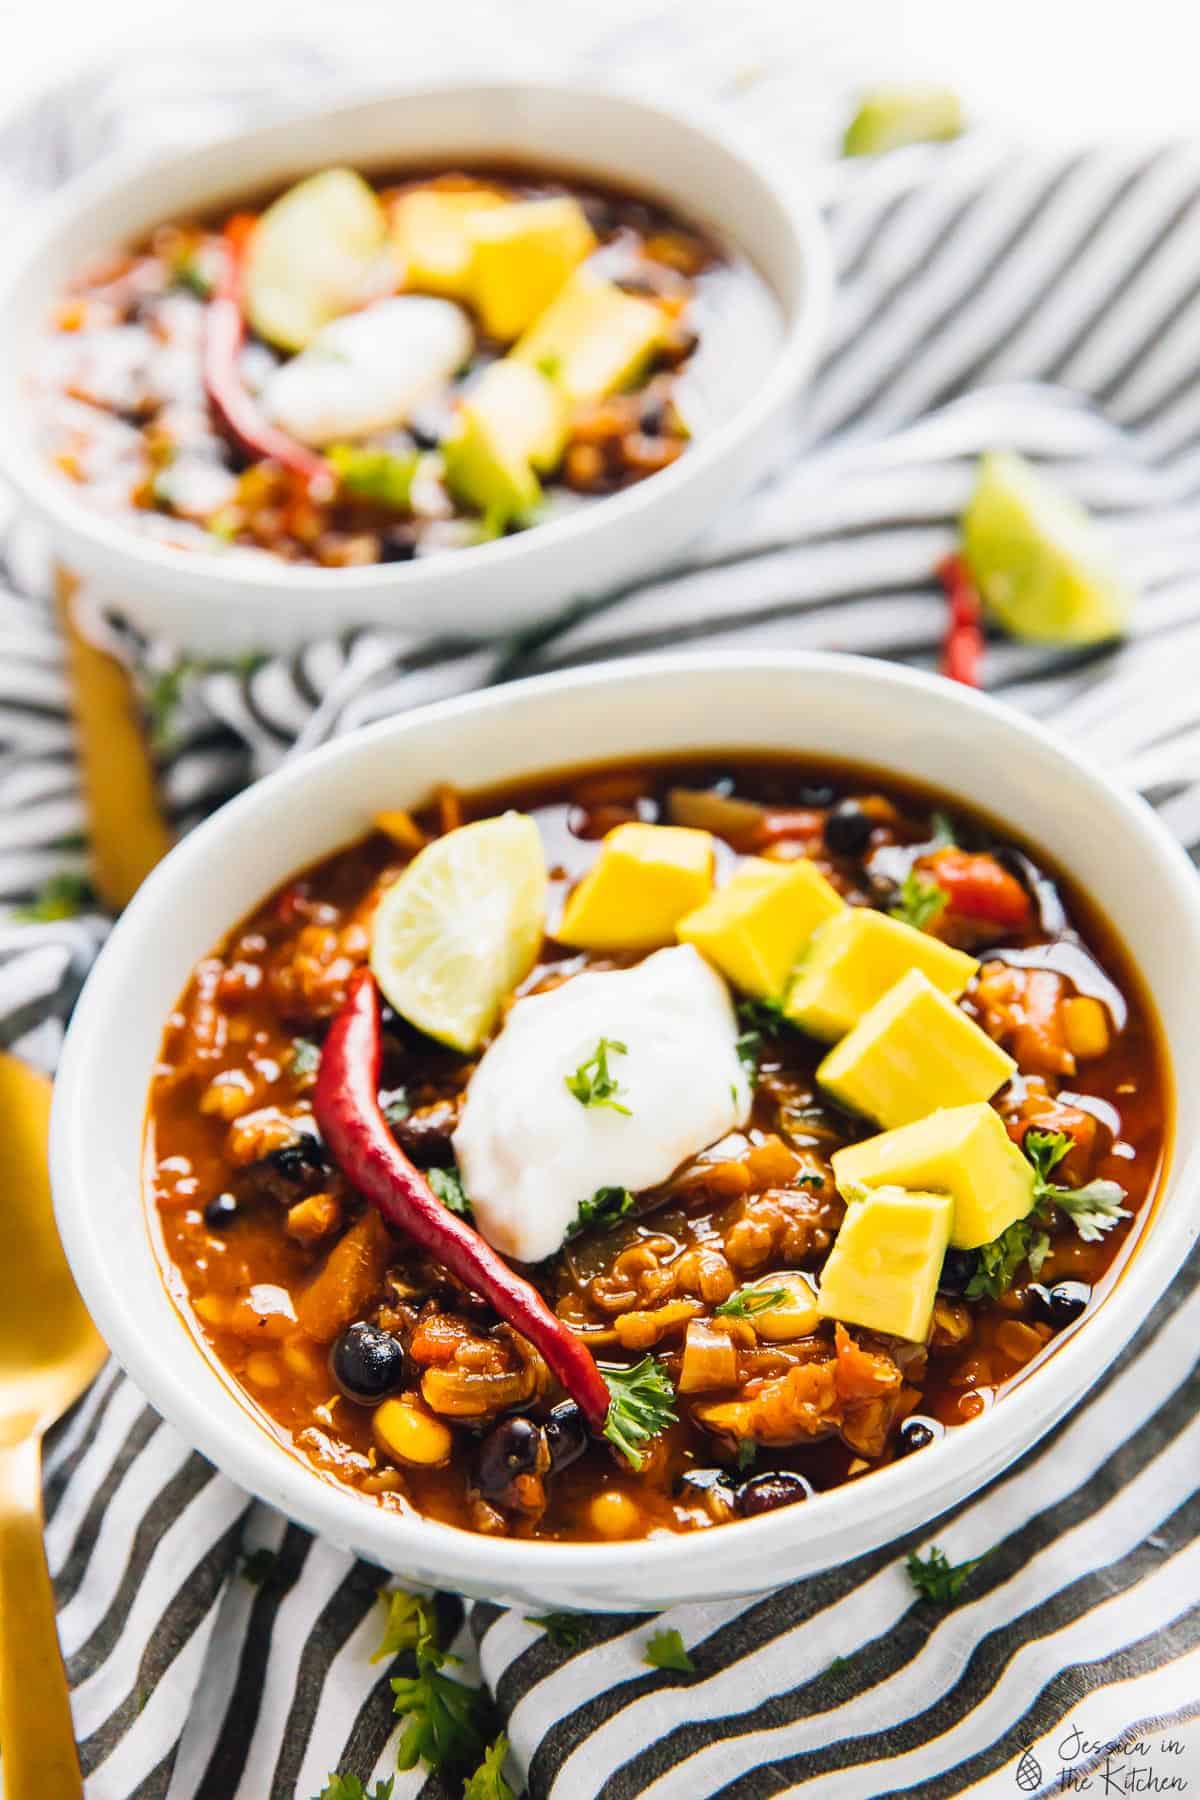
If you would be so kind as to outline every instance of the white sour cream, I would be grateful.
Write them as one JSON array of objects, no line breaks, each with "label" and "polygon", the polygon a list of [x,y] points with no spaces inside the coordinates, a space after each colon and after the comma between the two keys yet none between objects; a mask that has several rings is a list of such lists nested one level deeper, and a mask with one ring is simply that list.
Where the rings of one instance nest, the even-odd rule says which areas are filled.
[{"label": "white sour cream", "polygon": [[453,302],[421,295],[385,299],[324,326],[304,351],[276,368],[262,388],[261,403],[270,419],[303,443],[320,446],[402,425],[416,410],[441,393],[472,352],[473,330],[465,312]]},{"label": "white sour cream", "polygon": [[[690,945],[661,950],[630,969],[580,974],[548,992],[519,1000],[472,1075],[453,1146],[479,1231],[497,1250],[522,1262],[535,1262],[559,1250],[585,1201],[606,1185],[641,1191],[663,1182],[683,1162],[747,1121],[752,1091],[736,1050],[738,1027],[730,996],[722,979]],[[566,1084],[595,1054],[601,1039],[609,1040],[608,1071],[620,1088],[615,1097],[628,1112],[582,1103]]]}]

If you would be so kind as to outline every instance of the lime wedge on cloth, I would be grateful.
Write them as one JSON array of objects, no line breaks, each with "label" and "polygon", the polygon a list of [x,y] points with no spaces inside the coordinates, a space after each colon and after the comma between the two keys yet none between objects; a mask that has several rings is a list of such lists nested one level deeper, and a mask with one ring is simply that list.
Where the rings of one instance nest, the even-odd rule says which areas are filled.
[{"label": "lime wedge on cloth", "polygon": [[915,143],[954,139],[963,131],[962,109],[958,96],[950,89],[924,85],[880,87],[863,95],[859,108],[846,130],[843,141],[843,154],[847,157],[878,154]]},{"label": "lime wedge on cloth", "polygon": [[323,325],[364,299],[387,243],[387,219],[379,199],[363,179],[351,170],[334,168],[309,177],[289,189],[263,212],[249,244],[243,276],[243,298],[247,319],[260,336],[283,349],[297,351],[306,347]]},{"label": "lime wedge on cloth", "polygon": [[1073,498],[1060,492],[1026,460],[1009,452],[991,452],[982,458],[978,480],[962,521],[964,558],[990,615],[1013,635],[1035,641],[1063,645],[1089,644],[1119,636],[1126,625],[1133,598],[1103,537],[1085,510]]},{"label": "lime wedge on cloth", "polygon": [[541,944],[547,875],[537,826],[528,815],[510,812],[463,826],[428,844],[384,893],[373,920],[369,962],[386,1000],[415,1027],[465,1053],[477,1049],[493,1029],[505,998],[531,968]]}]

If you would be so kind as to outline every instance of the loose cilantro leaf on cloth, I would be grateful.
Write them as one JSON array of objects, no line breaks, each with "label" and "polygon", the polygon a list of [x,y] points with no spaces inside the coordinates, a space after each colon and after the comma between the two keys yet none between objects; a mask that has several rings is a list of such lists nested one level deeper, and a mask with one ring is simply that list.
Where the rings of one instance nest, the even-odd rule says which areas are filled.
[{"label": "loose cilantro leaf on cloth", "polygon": [[897,904],[889,909],[890,916],[919,930],[924,930],[938,918],[947,905],[949,897],[945,889],[936,882],[923,877],[914,868],[909,870],[899,890]]},{"label": "loose cilantro leaf on cloth", "polygon": [[952,1607],[958,1602],[963,1585],[973,1569],[982,1561],[982,1557],[969,1560],[957,1565],[951,1565],[944,1552],[932,1545],[925,1559],[915,1552],[910,1552],[906,1559],[906,1569],[913,1586],[922,1600],[945,1607]]},{"label": "loose cilantro leaf on cloth", "polygon": [[360,1778],[353,1774],[345,1775],[334,1773],[329,1776],[326,1786],[315,1800],[392,1800],[395,1778],[380,1779],[369,1792],[363,1786]]},{"label": "loose cilantro leaf on cloth", "polygon": [[623,1187],[607,1186],[598,1189],[592,1197],[581,1202],[576,1219],[568,1229],[566,1236],[568,1242],[587,1230],[597,1227],[609,1227],[625,1216],[633,1209],[635,1202],[634,1196],[630,1190]]},{"label": "loose cilantro leaf on cloth", "polygon": [[593,1054],[581,1063],[573,1075],[564,1077],[565,1085],[582,1106],[592,1108],[607,1107],[625,1116],[630,1116],[630,1110],[618,1098],[624,1091],[608,1066],[608,1054],[628,1055],[627,1046],[621,1042],[601,1037]]},{"label": "loose cilantro leaf on cloth", "polygon": [[565,1612],[551,1612],[544,1615],[532,1616],[526,1614],[526,1622],[545,1631],[546,1635],[556,1648],[569,1651],[579,1649],[584,1644],[586,1633],[586,1621],[581,1615]]},{"label": "loose cilantro leaf on cloth", "polygon": [[651,1667],[687,1673],[695,1673],[695,1665],[685,1648],[680,1632],[674,1628],[664,1628],[653,1633],[648,1640],[642,1660]]},{"label": "loose cilantro leaf on cloth", "polygon": [[714,1315],[739,1318],[750,1318],[784,1303],[789,1296],[785,1287],[763,1288],[748,1286],[738,1290],[714,1308]]},{"label": "loose cilantro leaf on cloth", "polygon": [[437,1640],[437,1620],[433,1599],[399,1590],[388,1596],[388,1615],[383,1639],[375,1660],[410,1650],[416,1659],[416,1674],[391,1679],[395,1712],[404,1722],[397,1749],[397,1767],[404,1772],[420,1762],[447,1775],[463,1775],[481,1760],[488,1745],[491,1711],[487,1696],[444,1673],[445,1667],[460,1660],[439,1648]]},{"label": "loose cilantro leaf on cloth", "polygon": [[277,1572],[277,1554],[263,1546],[243,1553],[241,1574],[250,1585],[260,1587],[269,1583]]},{"label": "loose cilantro leaf on cloth", "polygon": [[95,903],[94,892],[88,880],[80,875],[63,872],[49,878],[32,901],[13,910],[11,917],[16,921],[30,923],[48,923],[77,916],[84,908]]},{"label": "loose cilantro leaf on cloth", "polygon": [[467,1781],[463,1790],[463,1800],[517,1800],[514,1791],[503,1775],[503,1764],[508,1752],[508,1738],[502,1732],[485,1753],[482,1761]]},{"label": "loose cilantro leaf on cloth", "polygon": [[644,1459],[639,1446],[660,1433],[676,1420],[674,1391],[663,1367],[655,1357],[648,1355],[631,1368],[598,1365],[610,1392],[610,1405],[603,1435],[611,1441],[636,1471],[643,1466]]},{"label": "loose cilantro leaf on cloth", "polygon": [[450,1212],[467,1219],[471,1219],[471,1204],[465,1192],[457,1167],[444,1168],[432,1168],[427,1171],[427,1179],[432,1190]]},{"label": "loose cilantro leaf on cloth", "polygon": [[401,1589],[380,1594],[387,1606],[387,1615],[380,1644],[371,1659],[372,1663],[389,1659],[407,1650],[421,1653],[422,1647],[436,1649],[437,1623],[434,1601],[431,1596],[415,1594]]}]

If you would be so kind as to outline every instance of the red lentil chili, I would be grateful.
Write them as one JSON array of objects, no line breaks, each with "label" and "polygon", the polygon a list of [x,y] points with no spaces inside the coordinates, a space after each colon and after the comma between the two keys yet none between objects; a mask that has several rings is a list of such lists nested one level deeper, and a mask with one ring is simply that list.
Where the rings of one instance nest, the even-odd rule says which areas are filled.
[{"label": "red lentil chili", "polygon": [[[486,1532],[566,1541],[697,1530],[802,1500],[923,1448],[1000,1403],[1020,1405],[1019,1378],[1100,1302],[1149,1211],[1165,1150],[1168,1097],[1155,1027],[1120,944],[1071,883],[981,816],[873,772],[736,756],[565,773],[496,794],[442,794],[423,811],[381,815],[382,830],[310,868],[272,895],[199,965],[167,1027],[148,1117],[148,1186],[173,1290],[209,1349],[280,1437],[323,1473],[384,1505]],[[881,1133],[828,1092],[816,1072],[828,1049],[771,1003],[740,996],[740,1053],[755,1065],[746,1122],[691,1155],[657,1186],[593,1208],[552,1257],[513,1268],[470,1225],[453,1140],[479,1059],[425,1037],[378,997],[366,967],[377,903],[428,842],[509,806],[537,822],[550,878],[547,931],[517,997],[552,993],[579,977],[637,966],[639,952],[580,949],[555,940],[560,906],[625,824],[669,824],[712,834],[719,886],[752,855],[782,870],[806,860],[851,909],[872,909],[978,961],[956,1009],[1016,1064],[991,1101],[1006,1143],[1037,1169],[1036,1207],[983,1246],[939,1248],[935,1296],[918,1338],[794,1306],[797,1280],[818,1291],[846,1218],[866,1201],[839,1193],[834,1156]],[[623,1405],[635,1393],[632,1456],[598,1432],[606,1400]],[[612,1105],[625,1091],[600,1061],[592,1066],[589,1104]],[[362,1161],[363,1121],[369,1118],[374,1172]]]}]

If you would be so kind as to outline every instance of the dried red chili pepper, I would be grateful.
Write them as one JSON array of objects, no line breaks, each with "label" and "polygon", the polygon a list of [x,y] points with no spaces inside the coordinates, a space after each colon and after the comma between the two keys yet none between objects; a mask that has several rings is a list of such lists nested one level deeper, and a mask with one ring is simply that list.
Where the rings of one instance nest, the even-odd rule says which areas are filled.
[{"label": "dried red chili pepper", "polygon": [[236,440],[252,456],[272,460],[307,480],[330,473],[326,462],[266,419],[242,381],[238,364],[245,333],[240,297],[241,259],[249,236],[244,215],[237,215],[226,231],[224,273],[206,307],[203,364],[204,385],[208,398]]},{"label": "dried red chili pepper", "polygon": [[949,621],[943,644],[941,674],[973,688],[981,686],[980,667],[984,646],[982,626],[982,605],[979,594],[961,556],[951,553],[937,565],[937,574],[946,590],[950,611]]},{"label": "dried red chili pepper", "polygon": [[499,1315],[532,1343],[578,1405],[593,1431],[602,1432],[611,1402],[608,1387],[590,1352],[549,1308],[535,1288],[511,1268],[466,1221],[446,1209],[394,1139],[378,1103],[381,1035],[377,990],[370,970],[363,968],[351,978],[346,997],[325,1038],[313,1100],[314,1115],[330,1154],[346,1179],[374,1205],[389,1224],[410,1237],[469,1288],[483,1295]]}]

